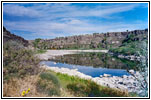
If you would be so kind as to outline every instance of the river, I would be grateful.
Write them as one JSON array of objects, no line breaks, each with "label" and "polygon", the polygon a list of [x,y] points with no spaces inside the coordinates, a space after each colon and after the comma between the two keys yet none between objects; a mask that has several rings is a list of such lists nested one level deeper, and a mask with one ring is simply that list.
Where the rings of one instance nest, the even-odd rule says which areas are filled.
[{"label": "river", "polygon": [[49,60],[45,61],[41,61],[41,64],[44,64],[51,67],[67,68],[72,69],[76,69],[80,72],[93,77],[99,77],[100,75],[109,74],[112,76],[117,76],[130,75],[127,71],[131,69],[136,70],[137,70],[137,66],[139,63],[135,61],[131,61],[126,59],[122,59],[115,57],[112,56],[107,53],[99,52],[79,52],[71,54],[73,53],[67,54],[54,56],[49,58]]}]

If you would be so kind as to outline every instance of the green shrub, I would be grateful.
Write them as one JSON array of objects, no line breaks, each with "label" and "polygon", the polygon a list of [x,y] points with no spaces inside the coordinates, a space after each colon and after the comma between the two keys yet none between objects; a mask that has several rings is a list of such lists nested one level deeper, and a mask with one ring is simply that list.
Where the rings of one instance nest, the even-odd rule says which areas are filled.
[{"label": "green shrub", "polygon": [[41,39],[39,38],[35,39],[35,41],[33,43],[33,44],[36,49],[38,47],[38,43],[39,43]]},{"label": "green shrub", "polygon": [[44,72],[40,74],[40,77],[37,83],[37,88],[39,92],[44,92],[48,94],[50,96],[54,95],[58,95],[59,97],[60,93],[60,84],[56,76],[55,76],[49,72]]},{"label": "green shrub", "polygon": [[93,82],[88,80],[86,84],[80,83],[74,82],[76,83],[71,83],[67,85],[67,89],[68,89],[73,93],[75,94],[73,95],[80,96],[91,96],[95,97],[99,96],[97,97],[102,96],[101,89],[100,91],[100,86]]},{"label": "green shrub", "polygon": [[60,87],[60,84],[56,76],[55,76],[49,72],[44,72],[40,74],[40,78],[43,79],[45,79],[51,81],[58,87]]},{"label": "green shrub", "polygon": [[78,83],[71,83],[67,85],[67,89],[71,91],[75,96],[87,96],[86,89],[87,89],[86,85]]},{"label": "green shrub", "polygon": [[147,40],[137,41],[131,41],[133,40],[132,38],[130,42],[129,42],[125,40],[121,46],[117,48],[110,48],[109,52],[110,51],[115,53],[119,53],[125,55],[134,55],[139,56],[138,51],[141,55],[142,53],[142,51],[140,46],[138,46],[144,42],[147,42]]},{"label": "green shrub", "polygon": [[10,75],[11,78],[12,76],[19,77],[23,77],[30,74],[31,75],[35,74],[39,72],[39,67],[38,69],[39,63],[39,59],[35,58],[33,54],[33,51],[32,50],[28,50],[21,46],[19,43],[15,42],[9,42],[5,44],[3,48],[3,68],[5,68],[4,76],[4,80],[9,78],[6,78]]},{"label": "green shrub", "polygon": [[95,83],[91,81],[87,81],[87,82],[88,83],[84,84],[77,82],[73,83],[69,83],[67,86],[67,89],[76,96],[80,96],[91,97],[116,97],[123,96],[125,97],[129,96],[127,92],[122,91],[114,89],[108,88],[109,87],[104,87],[100,86]]},{"label": "green shrub", "polygon": [[115,48],[110,48],[109,52],[110,51],[115,53],[119,53],[125,55],[138,55],[138,51],[140,51],[140,48],[137,46],[142,42],[134,41],[136,42],[124,43],[121,47]]},{"label": "green shrub", "polygon": [[47,50],[39,49],[41,50],[37,50],[36,53],[39,54],[47,52],[45,51]]}]

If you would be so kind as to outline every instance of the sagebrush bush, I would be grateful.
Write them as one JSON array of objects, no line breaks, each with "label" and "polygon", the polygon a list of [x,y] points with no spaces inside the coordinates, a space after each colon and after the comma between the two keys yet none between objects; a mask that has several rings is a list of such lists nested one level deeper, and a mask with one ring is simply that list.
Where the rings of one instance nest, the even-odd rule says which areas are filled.
[{"label": "sagebrush bush", "polygon": [[3,65],[4,71],[3,69],[4,76],[4,80],[7,79],[8,79],[13,76],[18,77],[23,77],[30,74],[31,75],[38,73],[39,69],[38,67],[39,63],[39,59],[35,58],[33,54],[34,54],[32,50],[24,49],[26,48],[21,45],[23,44],[18,44],[20,43],[9,41],[11,42],[6,43],[3,47]]},{"label": "sagebrush bush", "polygon": [[60,94],[60,84],[56,76],[55,76],[49,72],[45,72],[41,73],[37,83],[37,90],[40,92],[44,92],[48,94],[49,96],[53,96],[54,95],[59,96]]}]

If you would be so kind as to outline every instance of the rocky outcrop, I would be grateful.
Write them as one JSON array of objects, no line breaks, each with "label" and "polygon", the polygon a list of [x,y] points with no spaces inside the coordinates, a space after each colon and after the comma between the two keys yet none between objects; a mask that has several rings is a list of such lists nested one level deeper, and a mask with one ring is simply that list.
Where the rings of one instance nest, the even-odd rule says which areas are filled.
[{"label": "rocky outcrop", "polygon": [[12,34],[7,30],[5,29],[7,28],[3,27],[3,44],[8,43],[6,42],[13,40],[11,41],[15,41],[25,46],[26,47],[29,45],[28,41],[21,37],[16,35]]},{"label": "rocky outcrop", "polygon": [[126,38],[130,35],[134,35],[135,37],[133,38],[134,42],[135,40],[140,41],[147,38],[148,33],[148,29],[144,29],[146,30],[138,30],[122,32],[114,32],[102,33],[98,33],[83,35],[73,36],[65,37],[61,37],[53,39],[43,40],[43,39],[39,42],[43,45],[46,45],[47,49],[67,49],[74,48],[72,49],[83,48],[90,48],[88,49],[95,48],[103,48],[107,49],[108,48],[112,48],[110,47],[115,48],[121,46],[123,41],[127,39]]}]

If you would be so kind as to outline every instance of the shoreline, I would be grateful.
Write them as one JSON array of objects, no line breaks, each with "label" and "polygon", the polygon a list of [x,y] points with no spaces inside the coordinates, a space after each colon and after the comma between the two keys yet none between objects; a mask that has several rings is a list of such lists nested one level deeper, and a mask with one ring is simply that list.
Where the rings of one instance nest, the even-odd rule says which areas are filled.
[{"label": "shoreline", "polygon": [[[139,89],[140,89],[139,83],[134,76],[130,75],[130,76],[123,75],[122,77],[115,76],[109,77],[107,75],[105,76],[106,75],[99,77],[92,77],[88,75],[86,75],[80,72],[76,69],[60,68],[56,67],[52,67],[45,65],[41,65],[40,67],[45,69],[47,70],[51,70],[58,73],[66,74],[70,76],[76,76],[82,79],[90,80],[98,84],[98,85],[105,86],[112,88],[117,89],[124,91],[139,93]],[[139,72],[136,72],[135,74],[140,77],[140,76]]]},{"label": "shoreline", "polygon": [[69,54],[76,54],[82,52],[97,52],[108,53],[108,50],[47,50],[46,53],[40,54],[35,55],[41,60],[49,60],[49,59],[57,56],[61,56]]}]

